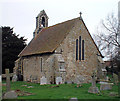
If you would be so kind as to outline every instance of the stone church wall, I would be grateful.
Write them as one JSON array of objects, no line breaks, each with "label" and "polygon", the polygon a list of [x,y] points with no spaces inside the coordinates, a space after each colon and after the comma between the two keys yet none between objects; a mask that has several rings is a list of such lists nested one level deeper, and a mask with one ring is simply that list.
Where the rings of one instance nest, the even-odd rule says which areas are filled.
[{"label": "stone church wall", "polygon": [[[86,83],[91,81],[91,76],[94,70],[96,70],[96,69],[98,65],[97,54],[99,53],[94,43],[93,42],[93,41],[88,33],[88,32],[84,26],[84,25],[81,21],[75,24],[77,25],[70,31],[68,35],[62,43],[56,50],[56,52],[62,50],[63,50],[62,55],[65,61],[66,77],[66,81],[69,82],[73,82],[75,83],[80,82],[84,82]],[[76,39],[80,38],[79,37],[80,35],[83,41],[84,39],[85,45],[85,60],[80,60],[82,61],[78,60],[76,62]]]},{"label": "stone church wall", "polygon": [[[40,83],[40,78],[43,76],[47,77],[49,77],[47,76],[52,74],[51,71],[52,71],[51,68],[53,64],[54,61],[53,58],[54,60],[53,56],[48,55],[38,56],[40,55],[36,56],[26,57],[23,59],[23,69],[24,69],[23,73],[24,77],[24,81],[29,81],[34,82],[35,79],[37,82],[38,83]],[[48,80],[48,84],[50,81],[51,80]],[[42,60],[42,64],[41,62]]]},{"label": "stone church wall", "polygon": [[[62,77],[63,83],[67,82],[70,83],[74,82],[75,83],[87,83],[91,81],[91,76],[93,72],[98,66],[98,58],[97,54],[99,54],[99,53],[94,43],[84,25],[82,22],[83,21],[80,21],[76,23],[76,24],[71,30],[69,33],[60,45],[55,51],[54,53],[48,54],[31,56],[22,58],[23,64],[23,73],[24,81],[29,81],[33,82],[40,83],[40,77],[41,79],[43,75],[44,76],[47,78],[47,82],[48,84],[52,83],[56,83],[55,82],[56,77]],[[85,51],[85,59],[83,60],[77,60],[76,62],[76,39],[80,38],[79,37],[80,35],[83,41],[84,39],[85,44],[84,49],[85,47],[84,53]],[[42,60],[42,65],[41,63]]]},{"label": "stone church wall", "polygon": [[[56,76],[57,77],[59,77],[60,76],[58,64],[58,61],[56,57],[56,54],[54,54],[50,53],[52,54],[47,54],[40,56],[39,55],[37,56],[24,57],[23,61],[22,59],[23,63],[23,69],[24,69],[23,73],[24,81],[36,82],[35,81],[37,82],[35,83],[40,83],[40,78],[42,78],[42,76],[46,76],[44,77],[47,78],[47,84],[51,84],[55,83]],[[42,59],[42,65],[41,62],[41,57]],[[65,75],[64,76],[65,78]]]}]

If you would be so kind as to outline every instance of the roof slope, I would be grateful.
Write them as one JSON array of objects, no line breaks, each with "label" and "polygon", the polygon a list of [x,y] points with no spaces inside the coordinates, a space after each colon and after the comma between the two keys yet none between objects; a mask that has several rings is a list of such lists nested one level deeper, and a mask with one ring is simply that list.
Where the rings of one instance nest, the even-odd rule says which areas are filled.
[{"label": "roof slope", "polygon": [[71,20],[66,21],[62,23],[57,24],[53,26],[42,29],[42,31],[33,39],[32,40],[23,50],[19,55],[19,57],[21,56],[25,56],[30,55],[43,53],[52,52],[58,47],[67,35],[71,29],[73,26],[74,28],[75,21],[76,23],[79,19],[79,17]]}]

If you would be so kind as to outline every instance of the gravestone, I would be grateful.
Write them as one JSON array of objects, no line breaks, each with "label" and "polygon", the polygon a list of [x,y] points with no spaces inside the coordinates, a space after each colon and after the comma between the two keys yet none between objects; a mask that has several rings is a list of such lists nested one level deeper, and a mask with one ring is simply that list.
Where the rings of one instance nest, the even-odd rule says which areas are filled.
[{"label": "gravestone", "polygon": [[88,92],[91,93],[99,93],[99,90],[97,86],[96,88],[96,84],[95,75],[93,72],[92,81],[92,85],[89,89]]},{"label": "gravestone", "polygon": [[118,82],[118,75],[114,73],[113,74],[113,79],[115,84],[119,83]]},{"label": "gravestone", "polygon": [[16,74],[14,74],[12,78],[12,82],[16,82],[18,78]]},{"label": "gravestone", "polygon": [[10,91],[6,92],[3,96],[3,99],[17,99],[17,95],[15,91]]},{"label": "gravestone", "polygon": [[70,100],[68,101],[78,101],[78,99],[76,98],[70,98]]},{"label": "gravestone", "polygon": [[111,90],[112,89],[112,85],[114,84],[108,83],[104,83],[106,84],[101,84],[100,86],[100,90]]},{"label": "gravestone", "polygon": [[107,76],[106,75],[105,81],[109,82],[107,81],[109,81],[109,77]]},{"label": "gravestone", "polygon": [[2,78],[6,78],[6,91],[10,91],[10,77],[11,77],[15,74],[13,73],[9,73],[9,69],[5,69],[5,74],[2,74]]},{"label": "gravestone", "polygon": [[40,85],[48,84],[47,83],[47,78],[44,77],[46,76],[42,76],[42,78],[40,80]]},{"label": "gravestone", "polygon": [[10,78],[9,69],[5,69],[6,77],[6,90],[7,92],[10,91]]},{"label": "gravestone", "polygon": [[56,77],[56,82],[57,86],[58,84],[62,84],[62,77]]},{"label": "gravestone", "polygon": [[6,77],[6,91],[3,95],[3,98],[6,99],[16,99],[17,97],[17,93],[15,91],[11,91],[10,86],[10,76],[14,74],[10,74],[9,71],[9,69],[5,69],[5,73],[7,74],[3,75]]}]

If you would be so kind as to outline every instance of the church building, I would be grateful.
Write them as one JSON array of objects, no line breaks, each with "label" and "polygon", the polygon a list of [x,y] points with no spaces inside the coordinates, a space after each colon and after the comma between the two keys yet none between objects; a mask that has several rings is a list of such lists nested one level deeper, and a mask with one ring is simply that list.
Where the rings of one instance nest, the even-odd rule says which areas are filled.
[{"label": "church building", "polygon": [[38,15],[36,18],[36,28],[33,34],[33,38],[30,42],[22,51],[19,55],[19,59],[15,61],[15,68],[14,68],[17,74],[21,74],[23,76],[23,80],[32,82],[41,83],[42,85],[42,78],[44,78],[46,83],[44,84],[54,84],[59,82],[59,84],[62,83],[86,83],[91,82],[91,76],[94,70],[95,71],[100,71],[102,60],[102,55],[99,50],[91,36],[82,18],[81,14],[80,12],[80,17],[75,18],[52,26],[48,27],[48,17],[45,11],[43,9]]}]

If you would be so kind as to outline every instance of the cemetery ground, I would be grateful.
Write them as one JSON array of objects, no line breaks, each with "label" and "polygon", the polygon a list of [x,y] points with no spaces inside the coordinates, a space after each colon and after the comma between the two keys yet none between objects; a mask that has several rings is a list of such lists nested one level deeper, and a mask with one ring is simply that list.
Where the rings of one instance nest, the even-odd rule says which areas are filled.
[{"label": "cemetery ground", "polygon": [[[111,90],[108,90],[100,91],[100,94],[96,94],[88,93],[88,90],[91,85],[91,83],[87,84],[82,84],[81,86],[77,87],[77,84],[66,84],[54,85],[56,84],[48,85],[43,85],[27,82],[22,81],[12,82],[11,80],[10,84],[11,82],[11,90],[14,90],[18,92],[17,94],[19,94],[17,99],[68,99],[72,98],[83,99],[117,99],[115,100],[119,99],[117,95],[116,97],[115,94],[118,94],[118,87],[117,85],[113,85]],[[2,81],[2,92],[4,93],[6,90],[5,81]],[[95,85],[100,89],[100,84]]]}]

